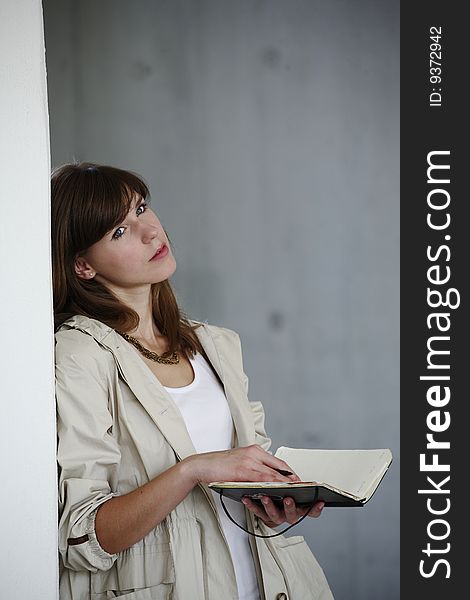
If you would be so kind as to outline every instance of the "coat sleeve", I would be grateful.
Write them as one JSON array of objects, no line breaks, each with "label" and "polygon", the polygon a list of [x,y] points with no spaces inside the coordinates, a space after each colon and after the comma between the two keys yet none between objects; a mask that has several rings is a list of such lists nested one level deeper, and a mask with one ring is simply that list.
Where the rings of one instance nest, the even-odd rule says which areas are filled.
[{"label": "coat sleeve", "polygon": [[112,372],[108,355],[91,337],[83,343],[83,332],[69,331],[60,338],[56,346],[56,385],[59,485],[59,550],[65,567],[74,570],[88,570],[93,572],[110,569],[117,557],[106,552],[100,545],[95,532],[95,517],[99,506],[117,494],[117,485],[120,460],[120,451],[112,432],[113,420],[109,407],[112,390]]}]

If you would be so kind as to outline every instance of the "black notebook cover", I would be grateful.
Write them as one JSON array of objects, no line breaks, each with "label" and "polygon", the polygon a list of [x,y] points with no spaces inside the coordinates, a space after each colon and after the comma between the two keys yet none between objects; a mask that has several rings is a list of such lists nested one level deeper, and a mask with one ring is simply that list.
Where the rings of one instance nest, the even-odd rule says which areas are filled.
[{"label": "black notebook cover", "polygon": [[259,501],[261,496],[269,496],[277,504],[281,505],[283,497],[288,497],[293,498],[298,506],[307,506],[312,504],[317,501],[321,501],[325,502],[325,506],[363,506],[366,501],[352,498],[322,485],[310,484],[302,485],[296,484],[292,484],[285,486],[257,486],[259,487],[250,486],[244,487],[243,484],[231,483],[223,483],[217,482],[209,484],[210,488],[218,493],[222,492],[223,497],[230,498],[234,500],[241,501],[242,497],[246,496]]}]

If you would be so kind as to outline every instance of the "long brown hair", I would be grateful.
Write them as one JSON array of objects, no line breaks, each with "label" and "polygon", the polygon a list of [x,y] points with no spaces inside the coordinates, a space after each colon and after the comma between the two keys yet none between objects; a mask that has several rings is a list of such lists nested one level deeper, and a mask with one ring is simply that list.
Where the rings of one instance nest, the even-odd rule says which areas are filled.
[{"label": "long brown hair", "polygon": [[[147,200],[150,195],[149,189],[143,178],[133,172],[98,164],[83,162],[63,165],[53,170],[51,181],[52,251],[54,310],[56,329],[70,316],[82,315],[98,320],[119,331],[128,332],[138,327],[139,317],[135,311],[123,303],[103,285],[93,279],[85,280],[78,277],[75,271],[75,259],[123,221],[129,210],[135,193]],[[186,316],[180,309],[170,282],[166,280],[152,285],[153,303],[153,317],[160,332],[168,338],[168,349],[164,356],[177,351],[192,355],[197,351],[204,353],[195,331],[200,324],[191,325]]]}]

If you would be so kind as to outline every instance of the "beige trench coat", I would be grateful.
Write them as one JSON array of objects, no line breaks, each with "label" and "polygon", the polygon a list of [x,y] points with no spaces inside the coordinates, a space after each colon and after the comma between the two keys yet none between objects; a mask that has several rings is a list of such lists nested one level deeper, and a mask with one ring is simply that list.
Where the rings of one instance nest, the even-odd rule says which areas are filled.
[{"label": "beige trench coat", "polygon": [[[98,507],[113,496],[125,494],[142,485],[195,451],[181,415],[172,399],[137,353],[111,328],[93,319],[77,316],[66,322],[56,336],[56,390],[58,413],[58,458],[60,469],[59,509],[60,586],[60,600],[103,600],[116,597],[128,600],[234,600],[238,598],[233,564],[211,495],[205,485],[199,485],[147,536],[129,549],[114,555],[108,554],[100,545],[95,534],[94,519]],[[262,600],[330,600],[332,596],[323,572],[301,536],[271,538],[270,540],[250,537]],[[202,324],[196,331],[209,359],[222,381],[233,418],[236,434],[235,444],[242,446],[257,443],[267,450],[271,443],[264,431],[264,415],[261,403],[250,403],[247,398],[247,378],[243,371],[239,335],[228,329]],[[265,534],[274,533],[247,510],[247,522],[255,532]]]}]

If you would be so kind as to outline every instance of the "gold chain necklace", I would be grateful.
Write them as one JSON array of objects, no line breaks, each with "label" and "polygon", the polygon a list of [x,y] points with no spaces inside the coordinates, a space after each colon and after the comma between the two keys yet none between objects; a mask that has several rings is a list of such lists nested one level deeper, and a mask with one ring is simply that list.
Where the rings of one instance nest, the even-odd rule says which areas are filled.
[{"label": "gold chain necklace", "polygon": [[171,357],[165,358],[150,350],[146,348],[135,338],[126,333],[122,332],[118,332],[123,338],[134,346],[142,355],[151,360],[158,363],[165,364],[179,364],[180,358],[176,351],[172,353]]}]

